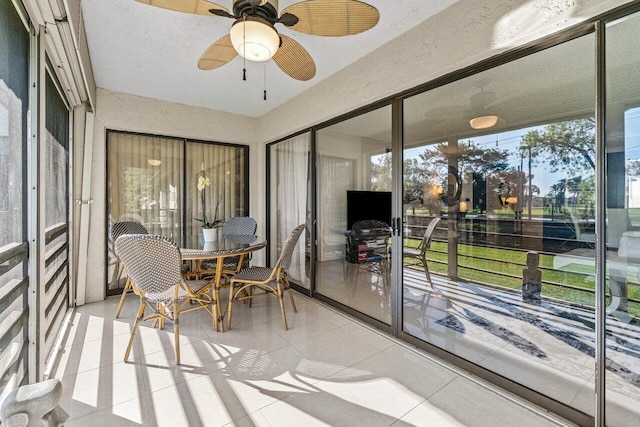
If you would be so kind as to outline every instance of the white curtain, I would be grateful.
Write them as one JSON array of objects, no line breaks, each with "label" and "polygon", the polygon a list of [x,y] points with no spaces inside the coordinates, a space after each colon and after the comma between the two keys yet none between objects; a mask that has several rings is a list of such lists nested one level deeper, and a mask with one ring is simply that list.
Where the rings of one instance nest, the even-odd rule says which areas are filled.
[{"label": "white curtain", "polygon": [[307,241],[310,233],[309,222],[310,203],[309,198],[310,174],[309,170],[310,140],[309,134],[304,134],[279,143],[271,147],[271,179],[270,186],[272,190],[271,225],[271,258],[273,263],[277,259],[288,236],[295,227],[301,224],[307,224],[307,230],[299,241],[295,249],[290,268],[288,272],[290,279],[306,288],[310,288],[310,283],[307,254],[310,254]]},{"label": "white curtain", "polygon": [[[201,232],[201,224],[192,218],[202,218],[203,214],[201,193],[196,189],[199,176],[205,176],[210,179],[211,185],[205,188],[205,210],[209,220],[213,221],[214,217],[222,221],[237,216],[245,216],[249,213],[246,205],[245,190],[248,185],[246,181],[246,149],[242,147],[216,144],[206,144],[195,142],[187,142],[187,150],[186,167],[187,175],[186,184],[187,200],[186,213],[188,235],[197,235]],[[216,204],[219,203],[216,217]]]},{"label": "white curtain", "polygon": [[[179,139],[115,132],[107,132],[108,174],[108,228],[115,222],[130,221],[142,223],[150,234],[162,235],[180,242],[182,231],[183,200],[182,195],[183,187],[183,140]],[[113,242],[109,240],[108,251],[109,262],[108,277],[108,290],[120,288],[124,283],[122,279],[118,281],[115,258],[112,247]]]},{"label": "white curtain", "polygon": [[124,133],[108,132],[108,184],[109,218],[110,222],[133,221],[142,223],[151,234],[163,235],[176,241],[180,241],[182,217],[183,165],[183,140],[179,139]]}]

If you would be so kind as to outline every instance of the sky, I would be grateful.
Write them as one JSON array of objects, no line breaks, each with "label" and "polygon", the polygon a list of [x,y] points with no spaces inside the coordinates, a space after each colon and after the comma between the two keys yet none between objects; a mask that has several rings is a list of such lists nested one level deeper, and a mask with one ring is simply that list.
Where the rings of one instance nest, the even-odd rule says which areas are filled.
[{"label": "sky", "polygon": [[[494,134],[460,140],[459,144],[467,144],[470,139],[476,146],[482,148],[497,148],[501,150],[508,150],[508,161],[510,165],[516,169],[521,165],[521,159],[517,151],[518,146],[522,136],[531,130],[544,128],[539,126]],[[541,196],[549,192],[550,186],[556,183],[565,176],[563,173],[552,173],[548,171],[548,165],[543,161],[544,157],[539,157],[537,165],[532,166],[533,183],[541,188]],[[404,150],[404,159],[417,158],[424,150],[425,146]],[[522,163],[526,173],[528,165],[527,158]]]},{"label": "sky", "polygon": [[[528,165],[527,159],[521,162],[517,149],[523,135],[534,129],[543,129],[543,126],[539,126],[461,140],[458,142],[466,145],[470,139],[478,147],[506,149],[509,154],[508,161],[512,167],[517,168],[522,164],[526,173]],[[640,159],[640,107],[628,109],[625,113],[625,157],[627,162],[636,159]],[[537,164],[532,166],[533,183],[541,189],[540,195],[545,195],[550,191],[550,187],[566,176],[563,172],[551,173],[544,157],[539,157]],[[410,149],[404,150],[404,159],[416,158],[424,151],[425,147],[417,147]]]}]

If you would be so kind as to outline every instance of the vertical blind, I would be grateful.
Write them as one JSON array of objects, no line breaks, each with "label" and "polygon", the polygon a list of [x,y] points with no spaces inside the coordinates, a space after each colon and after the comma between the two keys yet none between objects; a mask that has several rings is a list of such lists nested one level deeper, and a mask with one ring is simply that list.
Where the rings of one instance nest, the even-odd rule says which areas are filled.
[{"label": "vertical blind", "polygon": [[[183,238],[201,234],[201,223],[196,220],[203,217],[202,195],[197,187],[199,177],[206,176],[212,184],[204,189],[206,214],[210,222],[214,219],[216,203],[219,199],[218,219],[227,219],[231,217],[248,215],[248,147],[244,146],[197,141],[180,138],[107,131],[107,169],[108,227],[117,222],[132,221],[141,223],[150,234],[162,235],[180,243]],[[113,241],[108,239],[108,253],[107,290],[110,294],[118,292],[124,285],[124,279],[120,278],[113,250]]]}]

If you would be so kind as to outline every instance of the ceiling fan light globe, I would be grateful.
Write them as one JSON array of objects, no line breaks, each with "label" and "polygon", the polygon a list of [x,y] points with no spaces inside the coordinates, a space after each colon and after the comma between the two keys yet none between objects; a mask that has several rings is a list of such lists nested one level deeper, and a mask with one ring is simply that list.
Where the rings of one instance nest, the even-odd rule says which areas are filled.
[{"label": "ceiling fan light globe", "polygon": [[271,59],[276,52],[280,44],[280,38],[276,30],[270,25],[259,20],[239,19],[232,27],[230,33],[231,43],[238,54],[250,61],[262,62]]},{"label": "ceiling fan light globe", "polygon": [[484,116],[476,117],[470,120],[470,124],[472,128],[477,130],[489,128],[495,126],[498,120],[498,117],[494,115]]}]

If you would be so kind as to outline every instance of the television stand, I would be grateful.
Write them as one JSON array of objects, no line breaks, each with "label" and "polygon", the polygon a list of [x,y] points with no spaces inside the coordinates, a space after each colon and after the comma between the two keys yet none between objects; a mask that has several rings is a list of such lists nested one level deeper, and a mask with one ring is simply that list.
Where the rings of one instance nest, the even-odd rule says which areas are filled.
[{"label": "television stand", "polygon": [[389,245],[390,231],[388,227],[386,228],[364,229],[358,229],[347,231],[347,239],[345,257],[347,262],[355,264],[359,264],[375,262],[388,259],[389,255]]}]

